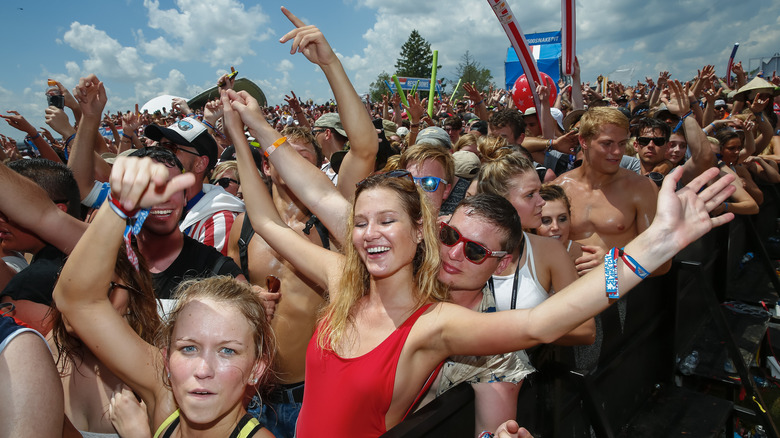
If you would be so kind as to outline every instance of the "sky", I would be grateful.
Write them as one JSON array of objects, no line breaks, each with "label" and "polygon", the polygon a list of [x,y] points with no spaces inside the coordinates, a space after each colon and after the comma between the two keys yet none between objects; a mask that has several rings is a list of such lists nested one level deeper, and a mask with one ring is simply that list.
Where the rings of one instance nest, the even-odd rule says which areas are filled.
[{"label": "sky", "polygon": [[[107,111],[128,110],[159,95],[168,94],[190,98],[213,86],[219,76],[233,67],[262,88],[270,104],[283,103],[283,97],[292,90],[300,97],[322,103],[333,97],[323,73],[301,54],[289,55],[289,45],[277,42],[293,26],[279,10],[282,3],[229,0],[82,0],[78,1],[4,0],[0,3],[0,26],[4,30],[3,65],[0,69],[0,111],[17,110],[37,127],[44,126],[46,78],[57,79],[71,90],[81,77],[93,72],[104,82],[108,95]],[[736,59],[747,67],[758,58],[780,53],[780,1],[680,0],[581,0],[577,2],[577,54],[582,67],[582,81],[594,81],[599,74],[614,75],[616,71],[633,70],[633,82],[668,69],[674,78],[689,79],[705,64],[714,64],[719,75],[723,75],[733,43],[741,43]],[[475,60],[491,70],[496,84],[504,84],[504,60],[510,43],[486,0],[450,0],[437,2],[414,0],[290,0],[283,4],[305,22],[318,26],[338,54],[357,92],[363,94],[382,71],[392,74],[403,43],[414,28],[438,51],[439,78],[457,79],[455,70],[467,49]],[[560,30],[560,2],[552,0],[507,0],[524,34]],[[0,133],[21,139],[20,132],[0,122]]]}]

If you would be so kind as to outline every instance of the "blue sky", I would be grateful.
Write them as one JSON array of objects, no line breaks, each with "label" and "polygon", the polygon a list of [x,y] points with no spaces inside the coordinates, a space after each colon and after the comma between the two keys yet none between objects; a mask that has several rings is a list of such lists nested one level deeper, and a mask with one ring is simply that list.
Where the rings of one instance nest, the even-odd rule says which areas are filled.
[{"label": "blue sky", "polygon": [[[234,66],[241,76],[253,80],[265,91],[270,103],[281,103],[283,95],[294,89],[298,96],[322,102],[332,97],[323,74],[300,54],[290,56],[288,46],[277,42],[292,26],[278,10],[282,3],[229,0],[134,0],[64,2],[5,0],[0,5],[0,23],[6,36],[0,78],[0,111],[17,110],[37,126],[43,126],[46,78],[58,79],[71,89],[86,73],[95,73],[106,85],[109,95],[108,111],[127,110],[160,94],[172,94],[190,98],[213,85],[219,76]],[[750,58],[768,57],[780,51],[780,2],[736,2],[721,0],[651,0],[642,2],[618,0],[582,0],[577,2],[577,47],[585,81],[626,68],[633,72],[633,81],[668,70],[677,78],[690,78],[703,64],[715,63],[717,73],[723,74],[733,42],[742,43],[737,57],[747,66]],[[503,62],[508,41],[486,0],[456,0],[433,2],[414,0],[292,0],[283,4],[306,22],[319,26],[341,58],[357,91],[363,93],[381,71],[393,72],[400,47],[414,28],[439,51],[440,77],[453,78],[461,56],[466,50],[493,73],[495,83],[503,83]],[[508,0],[525,33],[557,30],[560,26],[560,3],[552,0],[540,1]],[[1,123],[0,133],[19,138],[19,132]]]}]

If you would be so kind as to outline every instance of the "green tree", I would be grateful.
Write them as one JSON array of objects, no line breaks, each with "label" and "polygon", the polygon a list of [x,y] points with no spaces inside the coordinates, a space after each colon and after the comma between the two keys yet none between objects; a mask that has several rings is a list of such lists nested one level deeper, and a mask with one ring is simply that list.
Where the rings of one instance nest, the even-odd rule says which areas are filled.
[{"label": "green tree", "polygon": [[372,102],[382,102],[382,94],[389,94],[390,92],[387,88],[385,81],[389,82],[393,86],[392,84],[391,75],[384,71],[379,74],[376,81],[371,83],[369,87],[369,94]]},{"label": "green tree", "polygon": [[414,77],[423,78],[430,77],[433,58],[433,53],[431,49],[430,43],[420,36],[417,30],[413,30],[408,39],[402,46],[400,55],[395,65],[397,75],[404,77]]},{"label": "green tree", "polygon": [[466,51],[462,57],[457,69],[456,74],[460,79],[462,84],[468,82],[474,84],[475,88],[481,91],[485,91],[493,84],[492,79],[493,79],[491,71],[483,66],[471,56],[469,51]]}]

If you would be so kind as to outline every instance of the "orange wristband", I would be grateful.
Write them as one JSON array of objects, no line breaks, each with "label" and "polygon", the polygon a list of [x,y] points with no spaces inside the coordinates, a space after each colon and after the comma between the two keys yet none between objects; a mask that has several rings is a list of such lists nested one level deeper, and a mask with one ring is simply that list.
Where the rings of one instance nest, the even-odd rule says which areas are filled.
[{"label": "orange wristband", "polygon": [[274,152],[277,147],[284,143],[287,139],[287,138],[283,136],[278,139],[270,146],[263,151],[265,157],[269,157],[270,154]]}]

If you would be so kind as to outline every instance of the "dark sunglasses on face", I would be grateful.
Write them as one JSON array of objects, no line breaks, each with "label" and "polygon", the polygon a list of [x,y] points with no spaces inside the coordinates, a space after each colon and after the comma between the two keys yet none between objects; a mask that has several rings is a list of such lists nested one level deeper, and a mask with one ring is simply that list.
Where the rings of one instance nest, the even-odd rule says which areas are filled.
[{"label": "dark sunglasses on face", "polygon": [[651,141],[657,146],[662,146],[667,143],[666,142],[666,138],[664,137],[637,137],[636,142],[637,140],[637,143],[643,146],[647,146]]},{"label": "dark sunglasses on face", "polygon": [[221,186],[222,188],[226,189],[229,187],[230,183],[234,183],[238,185],[240,183],[236,180],[231,178],[225,177],[212,181],[212,184]]},{"label": "dark sunglasses on face", "polygon": [[179,151],[193,155],[200,156],[198,152],[191,151],[172,142],[166,141],[162,141],[158,144],[162,147],[167,149],[171,151],[175,154]]},{"label": "dark sunglasses on face", "polygon": [[437,177],[429,176],[423,177],[413,177],[414,182],[420,186],[424,191],[429,192],[435,192],[438,188],[440,183],[447,184],[447,181]]},{"label": "dark sunglasses on face", "polygon": [[466,258],[473,263],[480,264],[490,257],[502,257],[508,254],[506,251],[491,251],[483,245],[474,241],[464,238],[457,229],[451,226],[446,223],[442,222],[439,234],[439,238],[440,242],[447,246],[451,247],[456,245],[461,242],[464,242],[463,251]]}]

